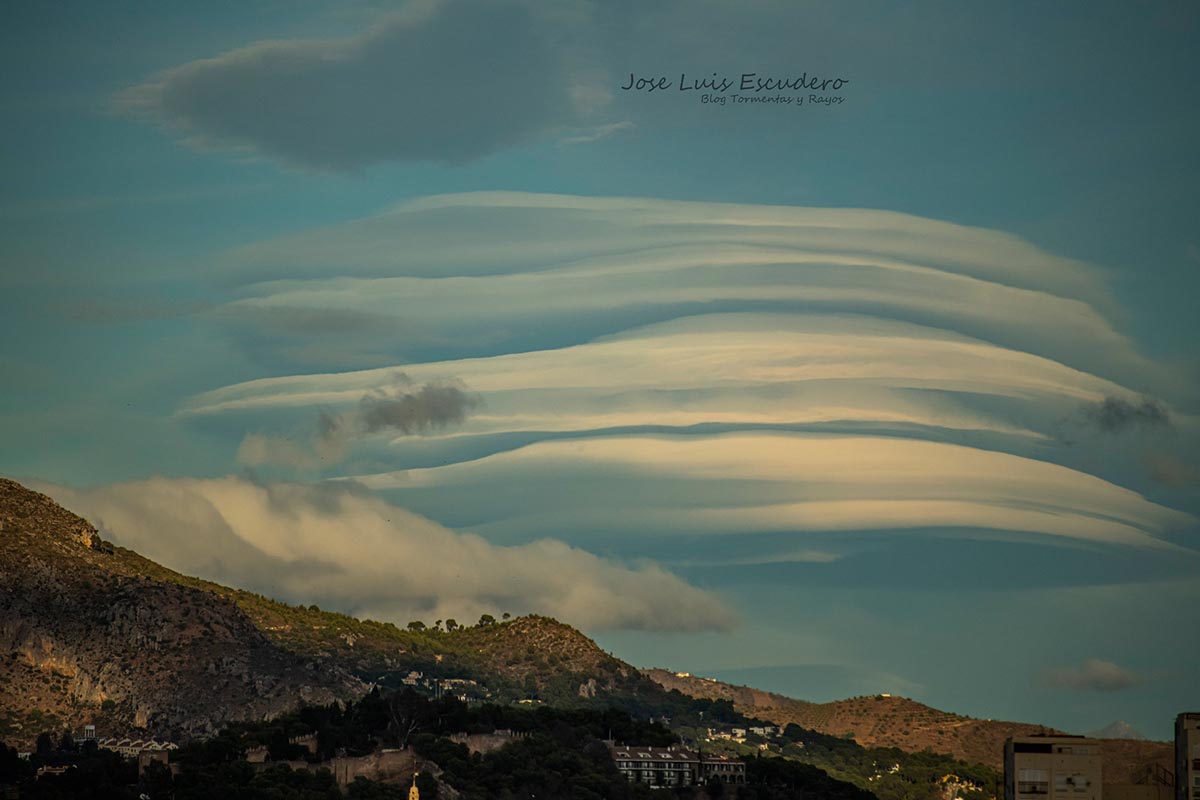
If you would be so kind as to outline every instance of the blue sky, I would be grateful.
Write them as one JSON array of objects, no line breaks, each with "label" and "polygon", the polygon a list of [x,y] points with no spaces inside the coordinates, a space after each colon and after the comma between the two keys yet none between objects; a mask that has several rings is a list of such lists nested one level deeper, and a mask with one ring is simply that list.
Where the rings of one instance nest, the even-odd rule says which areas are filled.
[{"label": "blue sky", "polygon": [[[443,3],[16,4],[0,34],[0,328],[6,389],[0,396],[0,472],[36,483],[125,543],[175,568],[300,601],[398,621],[533,610],[574,622],[629,662],[718,675],[816,701],[885,690],[973,716],[1029,720],[1084,733],[1119,718],[1166,739],[1174,713],[1197,702],[1195,610],[1200,599],[1197,318],[1200,114],[1192,101],[1200,14],[1193,5],[877,3]],[[789,104],[738,103],[742,73],[846,79],[841,90],[782,91]],[[680,75],[733,79],[726,92],[679,91]],[[658,92],[622,91],[632,73],[673,83]]]}]

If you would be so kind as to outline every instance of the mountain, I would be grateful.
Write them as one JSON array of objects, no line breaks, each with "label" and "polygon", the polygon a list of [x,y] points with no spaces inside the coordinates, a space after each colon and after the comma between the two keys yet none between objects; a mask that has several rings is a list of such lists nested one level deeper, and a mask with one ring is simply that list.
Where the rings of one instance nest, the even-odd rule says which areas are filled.
[{"label": "mountain", "polygon": [[1128,723],[1121,720],[1117,720],[1102,728],[1087,734],[1090,738],[1132,740],[1143,741],[1147,738]]},{"label": "mountain", "polygon": [[[664,688],[677,690],[690,696],[729,700],[738,712],[782,725],[793,722],[805,728],[837,736],[848,736],[866,747],[895,747],[912,753],[927,749],[966,761],[1002,768],[1004,742],[1008,737],[1060,732],[1047,727],[1025,723],[977,719],[939,710],[907,698],[883,694],[852,698],[826,703],[812,703],[777,694],[683,673],[652,668],[643,673]],[[1131,779],[1152,762],[1170,768],[1173,751],[1173,743],[1146,741],[1106,741],[1103,746],[1104,768],[1107,781],[1120,782]]]}]

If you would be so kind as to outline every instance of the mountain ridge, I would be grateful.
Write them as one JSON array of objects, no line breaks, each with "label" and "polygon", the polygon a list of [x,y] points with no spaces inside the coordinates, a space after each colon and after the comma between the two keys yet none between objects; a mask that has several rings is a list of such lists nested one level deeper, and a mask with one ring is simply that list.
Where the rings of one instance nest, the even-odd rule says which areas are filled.
[{"label": "mountain ridge", "polygon": [[[710,678],[656,668],[642,672],[665,689],[674,689],[691,696],[730,700],[737,711],[781,725],[792,723],[827,734],[850,737],[866,747],[893,747],[910,752],[930,750],[973,763],[1002,767],[1003,741],[1010,736],[1064,733],[1053,728],[1036,724],[973,718],[936,709],[908,698],[882,693],[822,703],[815,703]],[[1118,782],[1131,778],[1148,764],[1157,763],[1173,770],[1173,743],[1096,736],[1105,740],[1105,772]]]}]

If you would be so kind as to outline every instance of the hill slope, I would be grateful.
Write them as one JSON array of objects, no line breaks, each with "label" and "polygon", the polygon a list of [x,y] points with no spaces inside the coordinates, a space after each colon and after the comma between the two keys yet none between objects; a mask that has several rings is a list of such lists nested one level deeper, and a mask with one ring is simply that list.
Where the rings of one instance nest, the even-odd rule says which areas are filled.
[{"label": "hill slope", "polygon": [[104,541],[92,525],[39,493],[0,477],[0,738],[26,742],[40,731],[92,721],[111,731],[136,727],[163,734],[183,735],[207,732],[229,720],[260,718],[280,713],[303,701],[321,703],[360,696],[373,683],[397,686],[413,670],[426,681],[467,680],[467,688],[501,701],[530,697],[560,704],[599,704],[607,697],[660,696],[665,692],[629,665],[608,655],[579,631],[547,618],[535,616],[452,631],[409,630],[308,607],[287,605],[253,593],[181,575],[133,552]]},{"label": "hill slope", "polygon": [[[927,749],[966,761],[1002,768],[1004,742],[1007,737],[1059,732],[1047,727],[1024,723],[977,719],[935,709],[907,698],[882,695],[859,697],[819,704],[794,699],[786,696],[700,677],[654,669],[643,672],[665,689],[674,689],[691,696],[730,700],[741,713],[784,725],[793,722],[805,728],[836,736],[850,736],[865,747],[895,747],[912,753]],[[1149,763],[1158,763],[1170,768],[1174,745],[1164,742],[1117,740],[1105,740],[1103,748],[1106,780],[1123,783]]]},{"label": "hill slope", "polygon": [[0,478],[0,734],[18,741],[58,721],[75,723],[99,717],[116,727],[133,725],[158,733],[205,732],[227,720],[255,718],[278,713],[303,699],[319,703],[363,692],[363,684],[344,670],[300,658],[272,643],[234,603],[208,592],[162,578],[163,568],[103,541],[89,523],[56,505],[50,498]]}]

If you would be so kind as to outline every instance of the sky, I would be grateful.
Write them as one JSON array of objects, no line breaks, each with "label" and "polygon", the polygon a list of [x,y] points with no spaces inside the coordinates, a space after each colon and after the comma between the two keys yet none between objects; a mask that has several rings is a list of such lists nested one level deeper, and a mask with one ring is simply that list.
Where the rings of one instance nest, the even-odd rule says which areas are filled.
[{"label": "sky", "polygon": [[1200,225],[1200,112],[1194,98],[1200,11],[1193,3],[695,2],[261,2],[249,3],[13,3],[0,30],[0,372],[0,472],[33,485],[95,522],[107,536],[173,568],[281,598],[397,622],[537,612],[571,622],[628,662],[709,675],[814,701],[887,691],[970,716],[1036,722],[1083,734],[1118,719],[1167,740],[1176,712],[1200,706],[1200,357]]}]

